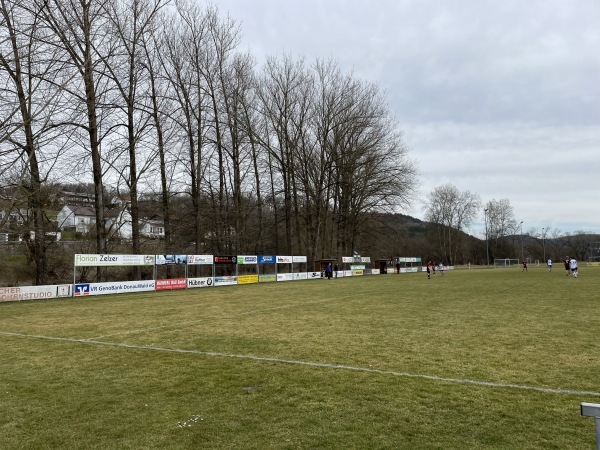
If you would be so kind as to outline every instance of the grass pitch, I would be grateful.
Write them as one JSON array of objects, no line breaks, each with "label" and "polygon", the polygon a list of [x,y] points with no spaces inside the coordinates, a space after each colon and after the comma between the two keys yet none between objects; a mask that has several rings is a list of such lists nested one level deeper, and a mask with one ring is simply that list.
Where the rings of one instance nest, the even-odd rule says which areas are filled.
[{"label": "grass pitch", "polygon": [[589,449],[595,447],[594,419],[580,416],[580,402],[600,403],[600,268],[581,267],[579,280],[565,276],[564,270],[530,267],[526,274],[520,268],[447,271],[427,280],[425,274],[386,275],[150,293],[0,304],[0,448],[5,449],[443,449]]}]

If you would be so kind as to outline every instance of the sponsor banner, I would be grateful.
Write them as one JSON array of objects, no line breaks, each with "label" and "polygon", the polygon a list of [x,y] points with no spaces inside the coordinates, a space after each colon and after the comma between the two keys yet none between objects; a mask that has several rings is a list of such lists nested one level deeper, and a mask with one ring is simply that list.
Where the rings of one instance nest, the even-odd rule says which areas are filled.
[{"label": "sponsor banner", "polygon": [[235,276],[218,276],[214,277],[214,284],[215,286],[236,285],[237,283],[237,277]]},{"label": "sponsor banner", "polygon": [[142,265],[151,266],[155,264],[155,255],[133,255],[121,254],[117,255],[103,254],[75,254],[75,267],[94,266],[125,266]]},{"label": "sponsor banner", "polygon": [[381,270],[379,269],[371,269],[371,274],[381,274]]},{"label": "sponsor banner", "polygon": [[0,287],[0,302],[14,301],[31,300],[64,297],[71,297],[72,293],[72,285],[45,285],[43,286],[32,286],[10,287]]},{"label": "sponsor banner", "polygon": [[187,259],[188,265],[211,265],[214,263],[214,259],[213,255],[187,255]]},{"label": "sponsor banner", "polygon": [[370,262],[370,257],[365,257],[356,256],[352,257],[342,257],[342,262],[345,263],[359,263]]},{"label": "sponsor banner", "polygon": [[307,256],[293,256],[292,262],[295,263],[307,263]]},{"label": "sponsor banner", "polygon": [[236,264],[237,262],[237,257],[235,256],[214,256],[214,264]]},{"label": "sponsor banner", "polygon": [[305,272],[300,272],[302,273],[293,273],[293,279],[296,280],[307,280],[309,277],[309,273]]},{"label": "sponsor banner", "polygon": [[405,268],[401,268],[400,271],[402,273],[416,273],[420,270],[419,269],[418,267],[409,267]]},{"label": "sponsor banner", "polygon": [[293,257],[291,256],[279,256],[278,254],[277,259],[277,263],[280,264],[291,264],[293,261]]},{"label": "sponsor banner", "polygon": [[74,289],[74,296],[76,297],[92,295],[115,294],[133,292],[155,291],[155,280],[147,280],[145,281],[128,281],[116,282],[94,283],[85,283],[75,284]]},{"label": "sponsor banner", "polygon": [[419,263],[421,262],[421,258],[419,257],[401,257],[403,258],[399,258],[399,262],[404,262]]},{"label": "sponsor banner", "polygon": [[288,273],[280,273],[282,274],[277,274],[277,281],[290,281],[294,280],[294,275],[296,274]]},{"label": "sponsor banner", "polygon": [[156,255],[156,265],[162,265],[183,264],[187,264],[187,255]]},{"label": "sponsor banner", "polygon": [[187,287],[189,288],[204,287],[209,287],[213,286],[214,282],[212,277],[203,277],[199,278],[188,278],[187,281]]},{"label": "sponsor banner", "polygon": [[344,275],[344,276],[349,277],[353,276],[353,271],[351,270],[345,270],[343,271]]},{"label": "sponsor banner", "polygon": [[338,278],[339,277],[343,277],[344,275],[344,271],[334,271],[334,277]]},{"label": "sponsor banner", "polygon": [[240,255],[242,256],[237,256],[237,263],[238,265],[249,264],[257,264],[258,260],[257,256],[248,256]]},{"label": "sponsor banner", "polygon": [[263,274],[259,276],[259,281],[260,283],[267,282],[276,282],[277,280],[277,275],[275,274]]},{"label": "sponsor banner", "polygon": [[185,289],[187,286],[187,278],[174,278],[172,279],[160,279],[156,280],[156,291],[162,290],[166,290]]},{"label": "sponsor banner", "polygon": [[321,278],[321,272],[308,272],[307,274],[307,278],[310,279],[314,279]]},{"label": "sponsor banner", "polygon": [[258,283],[259,281],[259,276],[257,275],[239,275],[237,278],[237,284],[241,285],[244,284],[251,284]]},{"label": "sponsor banner", "polygon": [[363,270],[365,269],[365,265],[363,264],[359,264],[355,265],[351,265],[350,268],[352,270]]},{"label": "sponsor banner", "polygon": [[352,270],[352,276],[361,276],[365,273],[364,272],[363,270],[358,270],[354,269],[356,270]]},{"label": "sponsor banner", "polygon": [[258,263],[261,264],[275,264],[276,262],[276,256],[272,255],[268,256],[263,256],[259,255],[258,258]]}]

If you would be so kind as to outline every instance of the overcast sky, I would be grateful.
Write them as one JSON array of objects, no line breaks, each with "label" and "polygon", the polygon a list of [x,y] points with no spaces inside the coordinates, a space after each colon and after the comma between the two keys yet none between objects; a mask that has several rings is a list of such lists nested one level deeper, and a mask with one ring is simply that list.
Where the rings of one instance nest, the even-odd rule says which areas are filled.
[{"label": "overcast sky", "polygon": [[[523,232],[548,229],[564,233],[579,230],[600,233],[600,0],[374,0],[370,2],[354,0],[218,0],[218,9],[240,23],[242,34],[241,50],[249,50],[261,67],[266,56],[286,54],[312,62],[316,58],[334,59],[344,71],[353,73],[356,78],[376,83],[384,93],[403,133],[410,157],[420,166],[420,198],[424,199],[435,187],[449,183],[461,190],[479,194],[483,202],[508,198],[518,222],[523,221]],[[422,204],[416,202],[411,210],[403,212],[423,219]],[[469,231],[477,236],[483,234],[483,210],[479,222]]]}]

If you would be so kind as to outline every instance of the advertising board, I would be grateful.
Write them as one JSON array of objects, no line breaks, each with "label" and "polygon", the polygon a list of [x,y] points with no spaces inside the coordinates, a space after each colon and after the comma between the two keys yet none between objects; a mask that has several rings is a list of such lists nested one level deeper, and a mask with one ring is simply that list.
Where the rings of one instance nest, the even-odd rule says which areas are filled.
[{"label": "advertising board", "polygon": [[156,279],[156,290],[159,291],[166,290],[185,289],[187,286],[187,278],[174,278],[170,279]]},{"label": "advertising board", "polygon": [[134,292],[155,291],[155,280],[145,280],[143,281],[129,281],[115,282],[93,283],[80,283],[74,285],[74,297],[110,294],[116,294]]},{"label": "advertising board", "polygon": [[214,263],[214,259],[213,255],[187,255],[187,259],[188,265],[211,265]]},{"label": "advertising board", "polygon": [[187,287],[190,288],[205,287],[209,287],[213,286],[214,282],[212,277],[201,277],[197,278],[188,278],[187,281]]},{"label": "advertising board", "polygon": [[12,301],[33,300],[54,298],[63,297],[71,297],[72,293],[72,285],[55,285],[33,286],[4,287],[0,287],[0,302]]},{"label": "advertising board", "polygon": [[136,265],[145,266],[153,266],[155,263],[155,255],[140,255],[118,254],[75,254],[75,266],[78,267],[114,266],[132,266]]}]

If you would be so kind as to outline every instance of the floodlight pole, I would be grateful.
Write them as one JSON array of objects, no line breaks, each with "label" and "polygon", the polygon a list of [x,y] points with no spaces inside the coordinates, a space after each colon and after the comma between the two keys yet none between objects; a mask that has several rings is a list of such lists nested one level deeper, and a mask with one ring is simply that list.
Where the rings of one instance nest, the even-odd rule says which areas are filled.
[{"label": "floodlight pole", "polygon": [[544,264],[546,262],[545,253],[545,235],[544,231],[545,229],[543,226],[542,231],[542,235],[543,253],[543,260]]},{"label": "floodlight pole", "polygon": [[596,404],[581,402],[581,416],[595,417],[595,423],[596,445],[596,449],[600,450],[600,404]]},{"label": "floodlight pole", "polygon": [[524,260],[523,240],[523,234],[522,227],[523,221],[521,221],[520,224],[521,243],[522,254],[522,258],[521,262],[525,261]]},{"label": "floodlight pole", "polygon": [[484,211],[485,225],[485,229],[486,249],[486,261],[488,268],[489,266],[489,259],[488,240],[488,235],[487,220],[487,216],[488,208],[485,208]]}]

